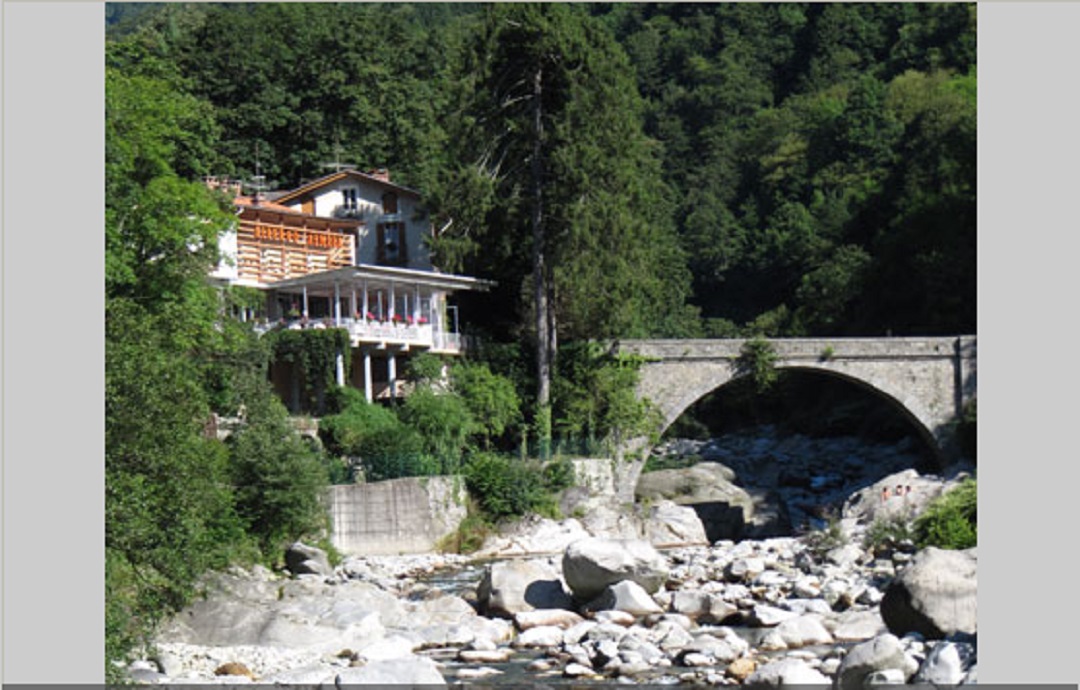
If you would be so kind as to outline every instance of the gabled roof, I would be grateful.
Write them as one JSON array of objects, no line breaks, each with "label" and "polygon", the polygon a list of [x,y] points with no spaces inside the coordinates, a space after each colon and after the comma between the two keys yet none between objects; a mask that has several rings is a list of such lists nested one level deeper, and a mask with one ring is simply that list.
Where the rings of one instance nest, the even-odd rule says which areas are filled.
[{"label": "gabled roof", "polygon": [[353,169],[349,169],[333,173],[305,184],[276,198],[275,202],[281,204],[288,204],[312,193],[321,188],[344,179],[351,178],[363,182],[383,187],[419,198],[421,194],[413,189],[396,184],[372,175]]},{"label": "gabled roof", "polygon": [[342,219],[322,217],[306,213],[274,201],[263,200],[257,203],[250,197],[243,196],[235,197],[233,203],[241,212],[256,212],[265,214],[269,213],[301,219],[323,225],[345,229],[349,229],[367,225],[363,220],[355,219]]}]

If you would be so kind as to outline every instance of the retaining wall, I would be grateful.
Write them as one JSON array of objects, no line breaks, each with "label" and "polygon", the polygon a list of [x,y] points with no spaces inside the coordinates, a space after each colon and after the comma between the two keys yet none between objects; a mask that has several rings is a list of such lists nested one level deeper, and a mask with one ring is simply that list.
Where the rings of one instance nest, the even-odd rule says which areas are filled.
[{"label": "retaining wall", "polygon": [[464,479],[458,477],[433,477],[407,478],[361,484],[332,486],[330,493],[330,512],[332,520],[332,544],[345,555],[390,555],[431,552],[441,538],[455,531],[466,515]]}]

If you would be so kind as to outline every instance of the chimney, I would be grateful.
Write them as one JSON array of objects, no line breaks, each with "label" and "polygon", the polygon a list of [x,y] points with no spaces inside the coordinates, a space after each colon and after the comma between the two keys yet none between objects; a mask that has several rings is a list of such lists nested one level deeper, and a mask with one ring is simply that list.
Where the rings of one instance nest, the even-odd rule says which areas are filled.
[{"label": "chimney", "polygon": [[390,182],[390,175],[388,169],[384,168],[379,168],[368,171],[368,175],[374,178],[384,182]]}]

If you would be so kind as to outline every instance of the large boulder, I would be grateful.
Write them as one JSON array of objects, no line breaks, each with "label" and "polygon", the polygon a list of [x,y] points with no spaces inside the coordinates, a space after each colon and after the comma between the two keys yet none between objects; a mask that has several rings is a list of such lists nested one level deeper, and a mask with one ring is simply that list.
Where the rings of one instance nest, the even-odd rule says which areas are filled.
[{"label": "large boulder", "polygon": [[962,551],[951,551],[929,547],[916,554],[912,561],[890,584],[880,604],[882,618],[891,633],[902,636],[909,632],[917,632],[929,639],[941,639],[958,632],[975,633],[977,626],[977,557],[975,548]]},{"label": "large boulder", "polygon": [[310,546],[298,541],[292,544],[286,551],[285,556],[286,566],[293,575],[310,574],[326,576],[332,574],[333,570],[329,563],[326,552],[316,547]]},{"label": "large boulder", "polygon": [[891,634],[885,633],[852,648],[840,664],[835,677],[834,686],[835,690],[862,690],[865,680],[875,673],[891,670],[905,671],[907,662],[904,650],[898,638]]},{"label": "large boulder", "polygon": [[477,596],[480,610],[484,615],[512,618],[515,614],[536,609],[573,609],[573,601],[565,590],[557,567],[548,560],[513,560],[493,563],[485,571],[477,590]]},{"label": "large boulder", "polygon": [[703,523],[693,508],[677,505],[671,501],[663,500],[651,506],[645,511],[643,528],[644,538],[656,547],[703,545],[709,544]]},{"label": "large boulder", "polygon": [[772,661],[753,672],[746,680],[746,685],[778,687],[787,686],[826,686],[830,680],[799,658],[784,658],[779,660]]},{"label": "large boulder", "polygon": [[595,599],[584,605],[584,609],[588,611],[615,610],[627,612],[635,616],[643,616],[662,613],[662,610],[643,588],[635,582],[625,580],[610,585]]},{"label": "large boulder", "polygon": [[655,548],[646,542],[637,540],[613,540],[598,538],[586,538],[569,545],[564,554],[562,564],[563,576],[575,599],[582,602],[594,599],[609,585],[626,580],[634,581],[650,594],[657,592],[668,577],[669,570],[667,561]]},{"label": "large boulder", "polygon": [[[859,524],[868,525],[877,520],[886,520],[894,518],[909,519],[923,512],[931,501],[940,496],[946,487],[945,481],[937,476],[921,476],[915,469],[907,469],[882,478],[869,486],[851,494],[842,506],[842,517],[856,520]],[[897,487],[902,487],[903,491],[897,496]]]}]

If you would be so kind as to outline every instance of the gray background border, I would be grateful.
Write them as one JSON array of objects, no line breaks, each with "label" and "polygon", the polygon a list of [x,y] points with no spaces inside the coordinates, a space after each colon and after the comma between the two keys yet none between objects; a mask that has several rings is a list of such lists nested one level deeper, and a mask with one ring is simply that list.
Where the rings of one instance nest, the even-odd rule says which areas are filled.
[{"label": "gray background border", "polygon": [[[102,678],[103,294],[103,5],[94,3],[3,3],[3,311],[3,680],[7,683],[93,683]],[[1077,234],[1073,200],[1080,196],[1080,178],[1074,169],[1080,148],[1073,70],[1080,62],[1074,27],[1080,26],[1080,5],[1066,2],[1042,3],[993,2],[979,4],[979,301],[981,373],[980,569],[981,675],[984,682],[1027,684],[1076,681],[1074,622],[1080,618],[1074,587],[1074,529],[1077,524],[1075,413],[1067,389],[1080,378],[1072,351],[1077,290],[1072,278]],[[29,260],[47,241],[65,247],[46,279]]]}]

